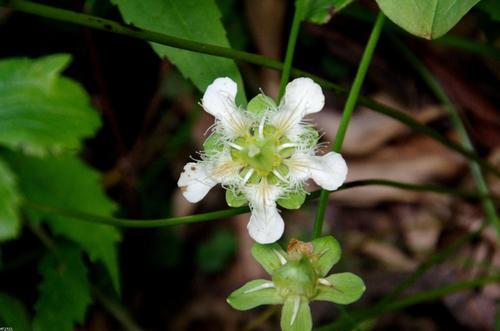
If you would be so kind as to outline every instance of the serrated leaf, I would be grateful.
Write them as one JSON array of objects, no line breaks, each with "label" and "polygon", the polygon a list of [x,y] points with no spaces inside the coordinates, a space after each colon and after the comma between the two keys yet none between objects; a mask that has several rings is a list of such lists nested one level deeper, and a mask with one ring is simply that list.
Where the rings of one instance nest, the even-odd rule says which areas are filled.
[{"label": "serrated leaf", "polygon": [[313,264],[317,270],[320,277],[325,276],[336,263],[340,260],[341,256],[341,249],[340,245],[336,239],[332,236],[325,236],[312,240],[313,250],[313,255],[315,258]]},{"label": "serrated leaf", "polygon": [[247,107],[247,111],[255,114],[258,115],[268,110],[274,109],[278,108],[274,100],[270,97],[263,94],[258,94],[258,95],[251,99],[248,103]]},{"label": "serrated leaf", "polygon": [[332,286],[327,286],[323,284],[318,286],[318,293],[313,300],[328,301],[339,304],[348,304],[357,301],[363,294],[366,288],[362,279],[355,274],[346,272],[347,273],[339,273],[328,276],[326,279]]},{"label": "serrated leaf", "polygon": [[310,331],[312,328],[312,321],[310,309],[308,301],[304,298],[299,297],[289,296],[285,302],[283,308],[282,307],[281,321],[280,323],[282,331]]},{"label": "serrated leaf", "polygon": [[30,331],[31,329],[30,321],[29,316],[22,302],[15,298],[5,293],[0,293],[0,325],[11,327],[14,331]]},{"label": "serrated leaf", "polygon": [[355,0],[302,0],[306,2],[306,7],[304,16],[304,20],[309,21],[313,23],[320,24],[324,24],[328,22],[333,14],[343,9]]},{"label": "serrated leaf", "polygon": [[297,192],[293,192],[289,193],[277,200],[277,203],[282,207],[288,209],[298,209],[302,206],[305,201],[306,196],[306,192],[304,191],[299,191]]},{"label": "serrated leaf", "polygon": [[95,110],[91,108],[88,96],[79,84],[72,80],[61,76],[61,71],[67,66],[71,59],[70,55],[52,55],[36,59],[16,58],[0,60],[0,143],[14,149],[20,149],[30,154],[44,155],[48,152],[56,153],[62,150],[76,150],[80,148],[82,139],[93,135],[100,125],[100,120]]},{"label": "serrated leaf", "polygon": [[234,308],[238,310],[247,310],[261,305],[274,304],[279,304],[283,302],[282,298],[278,294],[277,290],[273,287],[268,287],[273,284],[270,280],[258,279],[257,280],[253,280],[247,283],[242,287],[231,293],[227,300],[228,303]]},{"label": "serrated leaf", "polygon": [[245,205],[249,202],[248,201],[243,194],[241,194],[235,195],[232,190],[228,189],[230,190],[226,190],[225,196],[227,204],[231,207],[240,207]]},{"label": "serrated leaf", "polygon": [[[225,30],[221,22],[221,15],[214,0],[206,0],[202,1],[194,0],[143,0],[139,1],[115,0],[125,21],[139,27],[185,39],[225,47],[230,47]],[[233,60],[184,50],[153,43],[153,48],[160,57],[167,57],[179,70],[186,78],[190,79],[199,90],[204,91],[217,77],[231,77],[239,86],[237,99],[239,104],[245,104],[246,100],[241,76],[237,67]]]},{"label": "serrated leaf", "polygon": [[[25,197],[32,202],[50,206],[76,210],[110,217],[117,207],[106,195],[101,185],[100,174],[95,171],[73,156],[37,158],[23,155],[19,153],[10,152],[4,154],[5,158],[18,175],[20,189]],[[51,213],[47,213],[34,209],[30,209],[27,214],[32,222],[45,221],[54,233],[65,237],[80,245],[88,254],[92,261],[101,261],[108,271],[115,288],[119,290],[119,283],[117,253],[117,244],[120,239],[120,232],[112,226],[90,223]]]},{"label": "serrated leaf", "polygon": [[12,239],[18,236],[20,224],[18,209],[20,203],[20,199],[17,185],[15,175],[4,161],[0,159],[0,241]]},{"label": "serrated leaf", "polygon": [[90,288],[87,276],[87,270],[82,258],[80,250],[72,245],[64,245],[63,247],[47,254],[41,261],[39,265],[39,271],[42,277],[42,281],[39,287],[39,297],[35,305],[36,312],[33,323],[33,331],[39,331],[55,330],[62,331],[74,331],[74,323],[83,323],[87,309],[91,301]]},{"label": "serrated leaf", "polygon": [[255,243],[252,247],[252,255],[257,262],[271,275],[278,269],[286,263],[287,259],[287,253],[282,249],[280,245],[276,243],[268,244],[263,244]]},{"label": "serrated leaf", "polygon": [[402,28],[414,35],[428,39],[435,39],[441,37],[454,27],[465,14],[475,5],[480,1],[478,0],[383,0],[376,0],[380,8],[389,19]]}]

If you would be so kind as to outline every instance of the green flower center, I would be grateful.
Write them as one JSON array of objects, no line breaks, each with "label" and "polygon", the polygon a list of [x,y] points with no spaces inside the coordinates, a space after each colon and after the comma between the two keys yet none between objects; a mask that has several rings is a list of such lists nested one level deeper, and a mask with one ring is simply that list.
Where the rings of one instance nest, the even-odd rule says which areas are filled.
[{"label": "green flower center", "polygon": [[273,172],[274,169],[282,176],[286,175],[288,171],[287,167],[283,164],[283,160],[292,155],[295,150],[294,146],[288,147],[284,144],[290,143],[288,139],[276,130],[273,126],[266,125],[261,128],[253,128],[244,136],[236,139],[231,147],[231,155],[234,161],[242,164],[243,168],[240,175],[244,177],[251,171],[250,182],[257,182],[263,177],[268,177],[269,180],[274,181],[278,179]]}]

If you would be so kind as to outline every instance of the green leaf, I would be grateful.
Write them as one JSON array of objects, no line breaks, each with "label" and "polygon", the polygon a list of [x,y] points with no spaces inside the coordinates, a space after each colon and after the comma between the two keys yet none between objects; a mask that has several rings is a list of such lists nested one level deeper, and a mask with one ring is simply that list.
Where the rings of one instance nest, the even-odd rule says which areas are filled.
[{"label": "green leaf", "polygon": [[82,139],[93,135],[100,126],[100,120],[95,110],[91,108],[88,96],[79,84],[70,79],[60,76],[61,71],[67,66],[71,59],[70,55],[53,55],[37,59],[15,58],[0,61],[0,143],[15,149],[21,149],[29,154],[44,155],[48,152],[56,153],[62,150],[75,150],[80,148]]},{"label": "green leaf", "polygon": [[280,324],[282,331],[310,331],[312,328],[312,321],[311,314],[308,301],[304,298],[291,296],[287,298],[282,309],[281,322]]},{"label": "green leaf", "polygon": [[270,97],[263,94],[258,94],[258,95],[251,99],[248,104],[247,107],[247,111],[253,113],[257,115],[259,115],[264,112],[270,110],[278,108],[274,100]]},{"label": "green leaf", "polygon": [[326,279],[332,286],[327,286],[322,284],[318,286],[318,293],[313,300],[328,301],[339,304],[349,304],[358,300],[364,292],[366,288],[362,279],[355,274],[346,272],[347,273],[339,273],[328,276]]},{"label": "green leaf", "polygon": [[0,293],[0,325],[10,327],[17,331],[30,331],[31,329],[30,321],[29,316],[22,302],[15,298],[5,293]]},{"label": "green leaf", "polygon": [[87,277],[87,270],[82,258],[80,250],[72,245],[66,245],[61,248],[47,254],[41,261],[39,267],[39,271],[42,276],[42,281],[39,287],[39,297],[35,305],[36,314],[34,318],[33,327],[34,331],[45,331],[49,330],[68,331],[74,331],[74,323],[83,323],[87,309],[91,302],[90,289]]},{"label": "green leaf", "polygon": [[475,5],[480,1],[478,0],[383,0],[376,0],[380,8],[389,19],[402,28],[414,35],[428,39],[435,39],[441,37],[457,24],[462,17]]},{"label": "green leaf", "polygon": [[328,22],[333,14],[343,9],[348,5],[352,3],[355,0],[302,0],[306,2],[306,8],[304,16],[304,20],[309,21],[313,23],[320,24],[324,24]]},{"label": "green leaf", "polygon": [[[230,47],[225,30],[221,22],[221,15],[214,0],[185,0],[181,1],[175,0],[143,0],[139,1],[115,0],[125,21],[139,27],[177,37],[224,47]],[[159,56],[168,58],[186,78],[190,79],[199,90],[204,91],[217,77],[231,77],[239,86],[237,99],[239,104],[245,104],[246,102],[241,75],[234,61],[229,59],[203,54],[188,51],[153,43],[153,48]]]},{"label": "green leaf", "polygon": [[0,159],[0,241],[3,241],[17,237],[20,229],[20,222],[18,210],[20,202],[19,194],[15,177],[8,165]]},{"label": "green leaf", "polygon": [[496,0],[481,0],[478,5],[479,10],[480,9],[489,15],[492,20],[500,22],[500,1]]},{"label": "green leaf", "polygon": [[196,254],[196,260],[197,264],[202,271],[212,273],[222,271],[229,261],[234,256],[236,249],[236,241],[233,233],[225,229],[224,230],[216,231],[209,239],[198,246]]},{"label": "green leaf", "polygon": [[[116,209],[115,205],[106,195],[101,185],[100,174],[87,166],[74,156],[37,158],[23,155],[19,153],[10,152],[4,154],[6,159],[18,175],[20,189],[28,201],[49,206],[76,210],[110,217]],[[107,269],[116,289],[119,290],[119,283],[117,253],[117,243],[120,239],[120,232],[112,226],[90,223],[51,213],[45,213],[35,209],[30,209],[27,214],[32,222],[45,221],[54,233],[65,237],[80,245],[89,255],[92,261],[101,261]]]},{"label": "green leaf", "polygon": [[285,263],[286,263],[287,253],[283,251],[280,245],[276,243],[268,244],[263,244],[255,243],[252,248],[252,255],[261,266],[271,275]]},{"label": "green leaf", "polygon": [[257,280],[253,280],[247,283],[242,287],[230,294],[226,301],[233,307],[238,310],[248,310],[261,305],[272,304],[280,304],[284,302],[278,294],[276,288],[272,287],[267,287],[273,283],[268,280],[259,279]]},{"label": "green leaf", "polygon": [[320,277],[325,276],[336,263],[340,260],[341,256],[341,249],[340,245],[336,239],[332,236],[325,236],[312,240],[313,248],[313,254],[314,258],[313,264],[317,270]]},{"label": "green leaf", "polygon": [[305,201],[306,196],[306,192],[304,191],[296,191],[298,192],[289,193],[277,200],[277,203],[282,207],[288,209],[299,209]]},{"label": "green leaf", "polygon": [[248,201],[243,194],[241,194],[235,195],[231,189],[227,189],[229,190],[226,190],[225,196],[227,204],[231,207],[240,207],[245,205],[249,202]]}]

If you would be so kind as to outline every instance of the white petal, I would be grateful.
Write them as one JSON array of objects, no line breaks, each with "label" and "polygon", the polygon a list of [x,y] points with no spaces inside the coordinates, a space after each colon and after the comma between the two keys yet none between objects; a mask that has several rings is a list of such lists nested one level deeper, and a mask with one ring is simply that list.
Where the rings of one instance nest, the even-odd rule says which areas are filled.
[{"label": "white petal", "polygon": [[279,106],[279,111],[277,112],[272,120],[275,126],[286,132],[296,129],[295,127],[300,123],[305,115],[318,112],[323,108],[325,99],[320,86],[311,79],[309,78],[297,78],[288,84],[284,95]]},{"label": "white petal", "polygon": [[224,128],[231,134],[237,133],[244,128],[244,117],[242,113],[235,104],[235,99],[237,92],[237,85],[234,81],[227,77],[215,79],[213,83],[208,86],[202,99],[203,108],[221,122]]},{"label": "white petal", "polygon": [[257,243],[264,244],[273,243],[280,239],[284,231],[284,222],[275,206],[269,206],[263,209],[258,208],[254,208],[247,227],[250,235]]},{"label": "white petal", "polygon": [[347,164],[340,154],[334,152],[330,152],[322,156],[310,156],[310,170],[311,176],[315,182],[323,188],[330,191],[335,190],[343,184],[347,175]]},{"label": "white petal", "polygon": [[211,188],[217,184],[217,183],[214,179],[210,177],[206,168],[203,164],[199,163],[189,162],[184,166],[184,170],[181,174],[177,184],[181,189],[184,196],[187,200],[193,203],[199,202],[208,193]]},{"label": "white petal", "polygon": [[327,190],[335,190],[344,183],[347,173],[347,166],[345,161],[339,153],[331,152],[322,156],[303,153],[296,153],[286,160],[286,164],[289,169],[289,178],[292,183],[304,183],[308,178],[312,178],[318,185]]}]

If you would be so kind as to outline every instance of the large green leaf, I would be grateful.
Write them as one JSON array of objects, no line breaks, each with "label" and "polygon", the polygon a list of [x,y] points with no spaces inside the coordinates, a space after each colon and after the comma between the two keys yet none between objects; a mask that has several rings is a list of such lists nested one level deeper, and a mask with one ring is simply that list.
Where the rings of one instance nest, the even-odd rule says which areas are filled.
[{"label": "large green leaf", "polygon": [[29,317],[27,312],[24,306],[20,301],[13,297],[5,293],[0,293],[0,325],[2,325],[10,327],[17,331],[30,331],[31,329]]},{"label": "large green leaf", "polygon": [[61,71],[67,66],[71,59],[70,55],[53,55],[37,59],[15,58],[0,61],[0,143],[15,149],[20,149],[31,154],[43,155],[49,151],[53,153],[68,149],[72,150],[79,149],[82,138],[92,136],[100,125],[98,114],[91,108],[88,97],[79,84],[70,79],[60,76]]},{"label": "large green leaf", "polygon": [[34,331],[45,331],[49,330],[68,331],[75,331],[74,324],[83,322],[87,308],[91,302],[89,282],[87,276],[87,270],[82,258],[80,250],[74,246],[70,245],[66,245],[48,253],[41,261],[39,267],[39,271],[42,276],[42,281],[39,287],[39,297],[35,305],[36,312],[33,323],[33,327]]},{"label": "large green leaf", "polygon": [[[139,1],[119,0],[113,0],[118,6],[125,21],[142,28],[178,37],[229,48],[229,43],[223,26],[220,19],[221,15],[214,0],[143,0]],[[187,51],[153,43],[154,50],[162,57],[167,57],[182,73],[186,77],[191,80],[199,90],[204,91],[213,80],[219,77],[229,77],[236,81],[239,87],[237,100],[241,104],[245,104],[245,98],[241,76],[236,65],[233,60]]]},{"label": "large green leaf", "polygon": [[[105,216],[110,216],[116,208],[114,203],[107,197],[100,183],[100,175],[73,156],[37,158],[24,155],[20,153],[10,152],[4,154],[5,158],[18,175],[20,189],[28,201],[51,206],[77,210]],[[117,243],[120,239],[120,233],[114,227],[86,222],[51,213],[45,213],[35,209],[30,209],[27,214],[32,222],[45,221],[54,233],[65,237],[80,245],[89,255],[93,261],[98,260],[104,263],[116,288],[119,289],[117,253]]]},{"label": "large green leaf", "polygon": [[471,8],[479,2],[479,0],[376,0],[380,8],[388,18],[401,27],[412,34],[428,39],[435,39],[445,34],[458,23],[458,22]]},{"label": "large green leaf", "polygon": [[19,195],[14,175],[9,167],[0,158],[0,241],[11,239],[16,237],[18,234],[20,226],[20,222],[18,212],[19,200]]}]

